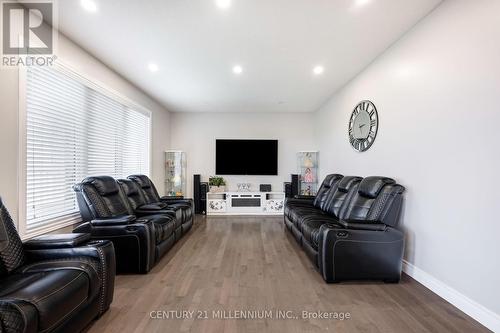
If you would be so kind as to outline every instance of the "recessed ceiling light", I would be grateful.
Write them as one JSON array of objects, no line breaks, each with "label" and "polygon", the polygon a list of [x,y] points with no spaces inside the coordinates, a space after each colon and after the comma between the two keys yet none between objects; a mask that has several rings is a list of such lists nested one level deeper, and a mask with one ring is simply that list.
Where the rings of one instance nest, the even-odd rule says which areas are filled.
[{"label": "recessed ceiling light", "polygon": [[313,68],[313,73],[316,75],[320,75],[324,73],[324,67],[318,65]]},{"label": "recessed ceiling light", "polygon": [[226,9],[230,7],[231,5],[231,0],[216,0],[216,5],[221,9]]},{"label": "recessed ceiling light", "polygon": [[238,65],[237,65],[235,66],[234,66],[232,70],[234,74],[238,74],[238,75],[242,73],[243,71],[243,70],[242,66]]},{"label": "recessed ceiling light", "polygon": [[359,7],[362,6],[369,4],[372,0],[355,0],[355,6]]},{"label": "recessed ceiling light", "polygon": [[149,63],[148,65],[148,69],[152,72],[157,72],[159,69],[158,65],[154,63]]},{"label": "recessed ceiling light", "polygon": [[97,11],[97,7],[96,3],[92,0],[81,0],[81,2],[80,2],[82,7],[89,12],[95,12]]}]

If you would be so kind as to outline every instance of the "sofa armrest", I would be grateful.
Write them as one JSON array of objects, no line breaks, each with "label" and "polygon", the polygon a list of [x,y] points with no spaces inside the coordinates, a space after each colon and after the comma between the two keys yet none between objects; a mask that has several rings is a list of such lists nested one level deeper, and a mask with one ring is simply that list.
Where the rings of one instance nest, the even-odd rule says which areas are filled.
[{"label": "sofa armrest", "polygon": [[380,231],[384,231],[388,228],[385,224],[378,222],[373,222],[361,220],[339,220],[339,224],[343,227],[347,229],[359,230]]},{"label": "sofa armrest", "polygon": [[134,222],[127,224],[96,225],[89,222],[82,223],[74,229],[74,232],[86,232],[90,233],[93,240],[108,240],[113,242],[116,254],[116,259],[117,271],[124,273],[138,272],[142,273],[146,273],[153,267],[155,260],[155,232],[152,220],[143,218],[137,218]]},{"label": "sofa armrest", "polygon": [[28,262],[65,258],[78,257],[89,257],[100,260],[100,249],[105,248],[109,248],[109,251],[113,252],[114,257],[114,251],[112,243],[106,240],[96,240],[92,239],[78,246],[73,247],[51,248],[26,248],[26,254],[28,258]]},{"label": "sofa armrest", "polygon": [[71,248],[80,246],[85,244],[91,239],[91,235],[88,233],[73,233],[69,234],[53,234],[40,236],[29,240],[23,244],[25,249],[29,250],[44,249]]},{"label": "sofa armrest", "polygon": [[120,216],[108,218],[101,218],[95,219],[90,222],[93,226],[106,226],[121,225],[125,225],[136,222],[137,220],[136,216],[132,215],[123,215],[125,216]]},{"label": "sofa armrest", "polygon": [[318,243],[318,267],[326,282],[337,282],[345,280],[383,280],[389,282],[397,282],[400,278],[404,245],[404,235],[401,231],[388,227],[383,231],[347,229],[339,225],[327,223],[321,225]]},{"label": "sofa armrest", "polygon": [[99,267],[98,272],[101,282],[99,294],[100,299],[99,306],[99,314],[104,313],[109,307],[113,299],[114,283],[116,270],[115,249],[112,242],[108,240],[98,240],[94,239],[74,247],[52,248],[46,248],[26,249],[27,263],[33,263],[47,261],[58,261],[73,258],[80,261],[83,256],[99,262]]}]

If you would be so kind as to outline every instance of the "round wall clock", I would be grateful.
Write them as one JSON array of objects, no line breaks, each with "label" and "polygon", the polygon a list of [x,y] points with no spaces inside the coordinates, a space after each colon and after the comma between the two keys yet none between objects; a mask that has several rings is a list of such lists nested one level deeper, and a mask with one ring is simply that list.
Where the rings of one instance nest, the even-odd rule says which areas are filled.
[{"label": "round wall clock", "polygon": [[376,137],[379,123],[377,110],[374,104],[370,101],[365,100],[357,104],[352,113],[349,121],[348,132],[350,144],[356,151],[361,152],[368,150],[373,143]]}]

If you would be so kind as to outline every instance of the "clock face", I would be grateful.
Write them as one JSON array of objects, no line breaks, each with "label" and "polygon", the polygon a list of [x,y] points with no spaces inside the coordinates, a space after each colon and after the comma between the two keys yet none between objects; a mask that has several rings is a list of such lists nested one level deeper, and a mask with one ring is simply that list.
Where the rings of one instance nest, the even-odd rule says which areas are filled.
[{"label": "clock face", "polygon": [[361,152],[368,150],[373,143],[376,137],[378,129],[378,114],[375,105],[369,101],[362,101],[356,106],[351,115],[349,123],[348,132],[350,143],[355,150]]}]

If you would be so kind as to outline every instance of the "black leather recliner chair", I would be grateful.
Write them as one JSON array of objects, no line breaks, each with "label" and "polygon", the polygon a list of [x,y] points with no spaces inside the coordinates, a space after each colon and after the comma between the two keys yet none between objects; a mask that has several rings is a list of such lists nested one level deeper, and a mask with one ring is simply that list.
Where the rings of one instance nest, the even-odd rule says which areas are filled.
[{"label": "black leather recliner chair", "polygon": [[173,234],[176,241],[180,239],[184,233],[190,229],[186,227],[183,231],[183,225],[189,222],[184,220],[184,215],[180,207],[172,207],[163,202],[147,203],[143,192],[137,183],[129,179],[119,179],[118,183],[122,188],[135,215],[140,216],[155,214],[169,215],[175,218],[172,225],[174,231]]},{"label": "black leather recliner chair", "polygon": [[345,280],[382,280],[388,282],[400,281],[404,243],[404,234],[395,228],[398,222],[403,198],[404,187],[395,183],[393,179],[382,177],[344,177],[337,174],[327,175],[321,186],[316,197],[311,200],[295,199],[287,200],[285,207],[285,224],[316,266],[327,282],[337,282]]},{"label": "black leather recliner chair", "polygon": [[9,214],[0,199],[0,332],[78,332],[84,329],[91,321],[100,316],[108,309],[113,299],[115,271],[115,260],[113,244],[108,241],[90,241],[90,234],[58,234],[42,236],[22,243]]},{"label": "black leather recliner chair", "polygon": [[180,210],[182,211],[183,221],[182,223],[184,232],[188,231],[192,227],[194,219],[194,201],[191,199],[173,199],[167,196],[161,197],[161,199],[159,195],[154,184],[148,176],[144,175],[132,175],[127,178],[135,182],[139,187],[141,189],[147,205],[156,205],[167,204],[170,209]]},{"label": "black leather recliner chair", "polygon": [[177,221],[176,216],[182,214],[171,209],[156,210],[154,215],[151,210],[147,210],[135,205],[135,201],[137,193],[133,191],[133,187],[129,187],[124,184],[122,186],[110,176],[87,177],[81,183],[74,186],[76,193],[81,215],[84,223],[75,228],[73,232],[87,232],[91,234],[92,239],[107,239],[112,241],[115,245],[117,273],[128,273],[132,272],[147,273],[174,244],[177,239],[175,233]]}]

